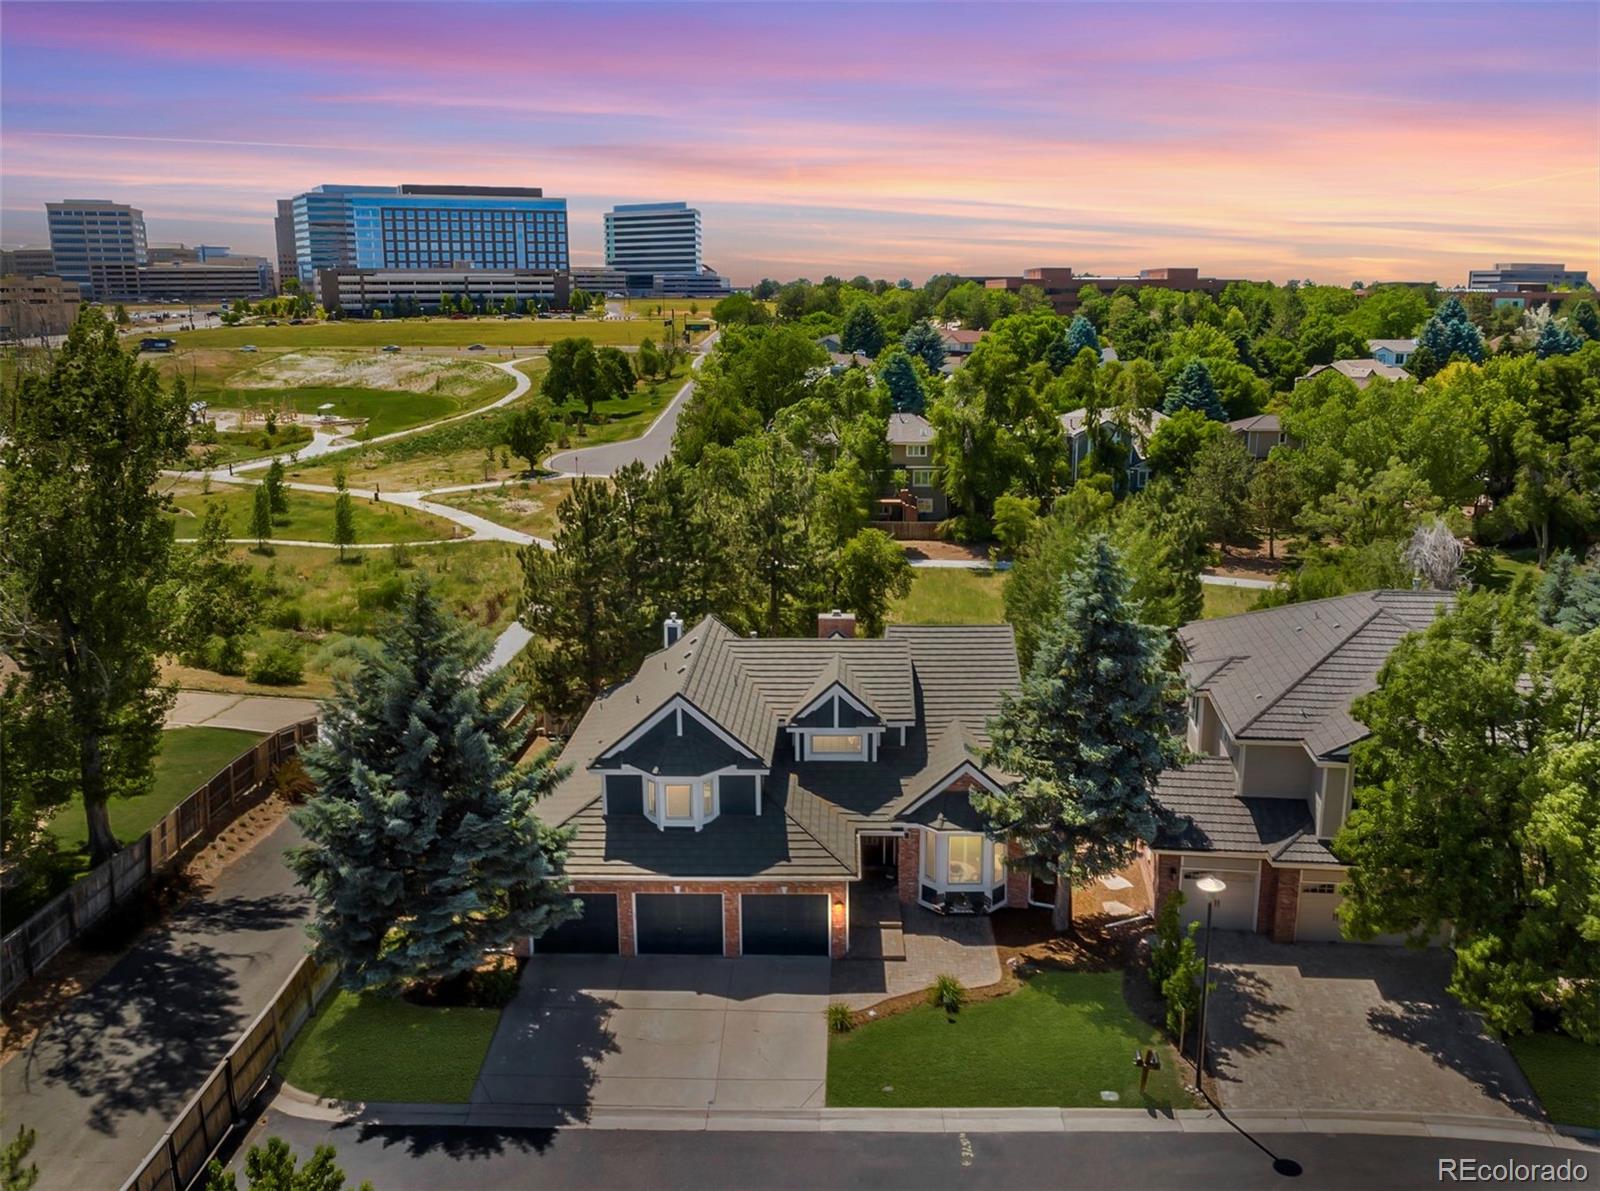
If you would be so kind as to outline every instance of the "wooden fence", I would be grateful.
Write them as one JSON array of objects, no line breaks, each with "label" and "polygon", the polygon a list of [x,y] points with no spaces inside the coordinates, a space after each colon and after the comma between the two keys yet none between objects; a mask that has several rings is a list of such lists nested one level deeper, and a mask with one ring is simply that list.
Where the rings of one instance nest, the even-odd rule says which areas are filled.
[{"label": "wooden fence", "polygon": [[305,956],[266,1007],[207,1078],[136,1171],[123,1185],[123,1191],[183,1191],[196,1181],[228,1133],[243,1118],[256,1096],[266,1087],[276,1063],[332,984],[338,968],[334,965],[319,965]]},{"label": "wooden fence", "polygon": [[168,870],[191,846],[208,841],[237,816],[269,792],[276,769],[296,755],[300,745],[316,737],[317,721],[311,718],[278,731],[247,750],[182,801],[145,834],[82,877],[0,941],[0,1002],[9,1001],[52,957],[127,898],[139,892],[152,876]]}]

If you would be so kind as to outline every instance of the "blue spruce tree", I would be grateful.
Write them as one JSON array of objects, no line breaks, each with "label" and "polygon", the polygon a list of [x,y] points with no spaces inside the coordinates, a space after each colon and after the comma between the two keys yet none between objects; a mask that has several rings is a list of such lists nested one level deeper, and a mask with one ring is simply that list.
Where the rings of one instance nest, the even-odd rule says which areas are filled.
[{"label": "blue spruce tree", "polygon": [[1130,582],[1105,535],[1097,535],[1062,580],[1058,609],[1042,635],[1018,694],[1004,696],[999,716],[989,725],[991,743],[984,762],[1017,777],[1003,794],[972,794],[972,801],[993,830],[1021,846],[1021,864],[1035,874],[1056,880],[1055,930],[1072,930],[1071,888],[1124,867],[1153,839],[1166,814],[1151,793],[1160,772],[1180,762],[1185,687],[1168,660],[1168,632],[1142,621],[1140,605],[1129,597]]},{"label": "blue spruce tree", "polygon": [[1551,318],[1544,323],[1536,342],[1535,351],[1537,358],[1544,359],[1559,355],[1569,355],[1577,352],[1582,345],[1580,338],[1569,329],[1565,322]]},{"label": "blue spruce tree", "polygon": [[1227,414],[1221,402],[1208,368],[1203,361],[1196,359],[1186,363],[1168,386],[1162,409],[1164,413],[1171,415],[1183,409],[1195,410],[1216,421],[1227,421]]},{"label": "blue spruce tree", "polygon": [[1087,348],[1099,353],[1101,345],[1094,324],[1081,314],[1074,316],[1065,333],[1066,345],[1070,360],[1076,359],[1079,352]]},{"label": "blue spruce tree", "polygon": [[476,674],[488,651],[487,641],[446,612],[423,580],[409,590],[402,612],[323,708],[319,742],[303,754],[305,768],[318,785],[317,795],[292,815],[308,842],[291,854],[290,863],[314,899],[313,952],[320,961],[339,961],[344,987],[396,995],[415,982],[446,982],[471,972],[489,950],[544,932],[573,914],[562,870],[570,832],[546,828],[534,817],[535,805],[563,776],[550,751],[522,767],[514,761],[517,743],[506,724],[514,698],[503,673]]},{"label": "blue spruce tree", "polygon": [[893,411],[920,414],[924,412],[926,397],[920,378],[910,356],[902,350],[896,349],[885,354],[880,360],[878,376],[889,392]]},{"label": "blue spruce tree", "polygon": [[1481,363],[1485,357],[1485,346],[1481,332],[1471,321],[1465,308],[1459,298],[1451,297],[1441,304],[1418,337],[1418,348],[1427,348],[1440,368],[1457,355],[1476,363]]},{"label": "blue spruce tree", "polygon": [[911,326],[902,339],[901,346],[908,354],[921,359],[931,374],[938,374],[946,362],[946,351],[939,333],[925,318]]}]

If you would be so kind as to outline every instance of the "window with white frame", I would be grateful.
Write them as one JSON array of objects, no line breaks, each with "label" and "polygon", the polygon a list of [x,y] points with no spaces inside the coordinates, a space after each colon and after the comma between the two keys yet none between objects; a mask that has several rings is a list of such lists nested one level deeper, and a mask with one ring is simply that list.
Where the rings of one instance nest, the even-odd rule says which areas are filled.
[{"label": "window with white frame", "polygon": [[[968,892],[979,889],[990,890],[1004,886],[1007,843],[1002,839],[991,839],[977,833],[937,831],[923,828],[920,839],[922,885],[933,892],[921,900],[937,902],[948,892]],[[1003,895],[992,903],[997,906],[1004,900]]]},{"label": "window with white frame", "polygon": [[931,514],[933,511],[934,501],[930,498],[918,498],[917,505],[919,514]]},{"label": "window with white frame", "polygon": [[808,736],[808,757],[815,759],[840,760],[854,760],[864,758],[866,754],[866,737],[859,733],[810,732]]},{"label": "window with white frame", "polygon": [[982,874],[983,855],[985,840],[981,835],[953,834],[947,837],[946,885],[979,885],[983,883]]},{"label": "window with white frame", "polygon": [[906,454],[907,458],[927,458],[929,454],[929,447],[925,444],[909,445],[906,448]]},{"label": "window with white frame", "polygon": [[933,483],[933,468],[917,468],[910,471],[910,481],[913,486],[920,487],[930,487]]},{"label": "window with white frame", "polygon": [[719,811],[715,777],[695,778],[672,777],[662,778],[645,778],[645,814],[658,827],[692,827],[698,829],[717,817]]}]

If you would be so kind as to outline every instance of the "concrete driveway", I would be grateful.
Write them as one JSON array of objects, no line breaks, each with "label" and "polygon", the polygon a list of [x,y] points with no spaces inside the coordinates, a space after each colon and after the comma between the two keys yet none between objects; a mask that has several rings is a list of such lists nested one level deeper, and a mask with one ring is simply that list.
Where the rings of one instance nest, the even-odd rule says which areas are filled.
[{"label": "concrete driveway", "polygon": [[733,1105],[756,1108],[820,1107],[823,1103],[827,1045],[825,1015],[829,983],[829,960],[816,958],[760,957],[733,959],[698,957],[534,956],[525,969],[517,998],[504,1012],[474,1090],[473,1106],[540,1105],[580,1111],[588,1105],[635,1108],[698,1108]]},{"label": "concrete driveway", "polygon": [[1224,1105],[1241,1108],[1378,1110],[1497,1116],[1540,1115],[1535,1098],[1509,1050],[1485,1033],[1476,1018],[1445,991],[1452,961],[1447,951],[1332,943],[1275,944],[1256,934],[1219,930],[1213,949],[1213,974],[1217,984],[1209,1011],[1211,1059]]}]

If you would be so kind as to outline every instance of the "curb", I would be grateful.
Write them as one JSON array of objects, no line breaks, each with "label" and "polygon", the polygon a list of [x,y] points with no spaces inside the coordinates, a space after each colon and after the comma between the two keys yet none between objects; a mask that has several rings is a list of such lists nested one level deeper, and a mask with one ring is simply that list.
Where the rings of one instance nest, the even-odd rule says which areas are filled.
[{"label": "curb", "polygon": [[356,1102],[319,1098],[285,1083],[267,1107],[292,1117],[376,1127],[434,1127],[725,1132],[1040,1133],[1214,1133],[1235,1130],[1247,1133],[1317,1133],[1415,1136],[1584,1149],[1600,1145],[1600,1131],[1513,1118],[1372,1111],[1277,1112],[1245,1109],[1226,1115],[1214,1109],[1187,1109],[1159,1115],[1134,1109],[1059,1108],[791,1109],[601,1107],[544,1105]]}]

